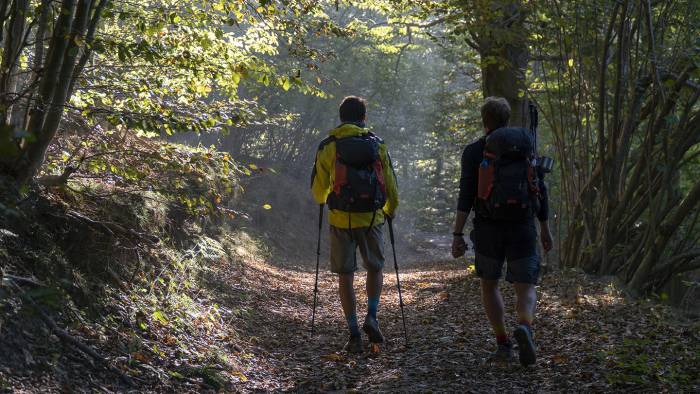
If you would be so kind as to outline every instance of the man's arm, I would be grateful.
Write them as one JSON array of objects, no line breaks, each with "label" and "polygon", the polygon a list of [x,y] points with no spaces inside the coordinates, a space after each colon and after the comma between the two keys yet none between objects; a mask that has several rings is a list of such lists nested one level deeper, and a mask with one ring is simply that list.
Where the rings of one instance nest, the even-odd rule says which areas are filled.
[{"label": "man's arm", "polygon": [[385,170],[383,175],[386,189],[387,200],[383,208],[384,213],[390,217],[395,216],[395,211],[399,205],[397,181],[390,155],[386,147],[383,143],[380,147],[380,156],[382,163],[382,165]]},{"label": "man's arm", "polygon": [[457,210],[453,232],[452,255],[456,258],[464,254],[467,250],[467,246],[463,236],[464,229],[469,213],[472,209],[478,186],[478,169],[474,167],[472,155],[473,155],[471,145],[466,147],[462,155],[461,162],[460,188],[459,193]]},{"label": "man's arm", "polygon": [[330,143],[326,144],[322,144],[317,153],[311,178],[311,188],[314,199],[318,204],[325,204],[329,194],[330,194],[331,177],[330,170],[331,160],[335,153],[329,151],[334,150],[334,144]]},{"label": "man's arm", "polygon": [[463,233],[466,222],[468,218],[468,213],[463,211],[457,210],[453,232],[459,234],[459,233]]}]

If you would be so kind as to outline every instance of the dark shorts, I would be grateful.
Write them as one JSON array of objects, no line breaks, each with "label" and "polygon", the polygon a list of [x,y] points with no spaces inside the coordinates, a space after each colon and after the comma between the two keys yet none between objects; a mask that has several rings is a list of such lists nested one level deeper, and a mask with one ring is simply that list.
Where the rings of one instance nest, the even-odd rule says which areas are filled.
[{"label": "dark shorts", "polygon": [[364,268],[368,271],[375,272],[382,271],[384,264],[384,244],[382,228],[383,225],[377,225],[372,227],[368,232],[368,227],[353,228],[352,233],[347,229],[338,228],[333,226],[330,227],[330,263],[332,273],[353,273],[358,269],[357,264],[357,250],[359,249]]},{"label": "dark shorts", "polygon": [[505,279],[509,282],[537,284],[540,267],[540,258],[537,245],[538,236],[534,220],[526,222],[489,222],[476,220],[470,237],[474,245],[475,255],[475,269],[478,277],[489,280],[496,280],[502,278],[503,265],[506,260],[507,266]]}]

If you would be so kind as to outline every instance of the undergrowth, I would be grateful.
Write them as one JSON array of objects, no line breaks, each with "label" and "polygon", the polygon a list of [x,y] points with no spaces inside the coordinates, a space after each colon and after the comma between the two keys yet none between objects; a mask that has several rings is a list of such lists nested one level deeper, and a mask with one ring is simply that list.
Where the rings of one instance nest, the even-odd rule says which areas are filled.
[{"label": "undergrowth", "polygon": [[[61,381],[67,365],[74,364],[79,381],[81,364],[95,366],[88,356],[77,360],[69,346],[58,344],[42,319],[42,314],[54,320],[71,335],[99,352],[112,367],[148,386],[171,382],[220,389],[241,378],[236,363],[227,354],[239,335],[229,322],[235,312],[222,307],[213,301],[208,272],[258,252],[249,250],[255,243],[242,244],[239,238],[245,235],[230,228],[230,219],[236,216],[235,199],[239,176],[244,173],[228,155],[200,147],[194,148],[147,139],[129,138],[118,151],[90,150],[99,144],[89,138],[75,136],[67,146],[52,148],[45,172],[64,173],[68,165],[78,168],[65,184],[50,188],[36,186],[23,190],[4,188],[0,200],[0,265],[4,279],[0,287],[1,329],[0,349],[14,352],[0,362],[0,384],[4,385],[8,377],[21,375],[20,370],[31,368],[35,378]],[[131,168],[128,174],[120,170],[120,166]],[[20,300],[27,296],[35,306]],[[47,340],[35,341],[36,336]]]}]

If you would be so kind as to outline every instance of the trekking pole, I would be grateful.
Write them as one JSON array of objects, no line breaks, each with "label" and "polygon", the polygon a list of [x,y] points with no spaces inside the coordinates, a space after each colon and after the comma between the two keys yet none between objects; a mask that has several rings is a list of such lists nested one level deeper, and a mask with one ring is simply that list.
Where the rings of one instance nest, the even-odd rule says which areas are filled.
[{"label": "trekking pole", "polygon": [[390,239],[392,247],[393,256],[394,262],[394,266],[396,274],[397,286],[399,297],[400,306],[404,332],[406,345],[408,346],[408,340],[406,324],[405,316],[404,311],[404,304],[402,298],[402,294],[401,290],[397,260],[395,246],[395,242],[393,228],[393,219],[387,216],[387,220],[389,225]]},{"label": "trekking pole", "polygon": [[312,317],[311,328],[311,336],[315,335],[314,334],[315,320],[315,314],[317,302],[318,284],[319,271],[320,255],[320,251],[321,233],[323,216],[324,204],[320,204],[319,209],[318,233],[317,248],[316,254],[317,254],[314,291],[314,296]]},{"label": "trekking pole", "polygon": [[539,118],[537,106],[531,101],[529,104],[530,128],[531,132],[533,136],[534,142],[534,150],[536,161],[536,166],[542,173],[542,178],[544,177],[543,173],[544,174],[551,172],[553,168],[554,163],[553,159],[547,156],[540,156],[538,152],[538,137],[537,133],[538,123],[538,118]]}]

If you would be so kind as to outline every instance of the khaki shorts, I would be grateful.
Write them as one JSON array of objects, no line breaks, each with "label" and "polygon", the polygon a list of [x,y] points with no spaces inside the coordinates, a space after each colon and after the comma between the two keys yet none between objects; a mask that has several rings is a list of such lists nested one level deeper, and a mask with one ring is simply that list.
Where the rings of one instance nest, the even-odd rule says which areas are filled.
[{"label": "khaki shorts", "polygon": [[377,272],[382,270],[384,266],[384,246],[382,226],[381,224],[372,227],[369,231],[367,227],[354,228],[351,230],[330,226],[330,260],[332,273],[353,273],[358,269],[357,265],[356,252],[358,248],[363,261],[363,267],[368,271]]}]

